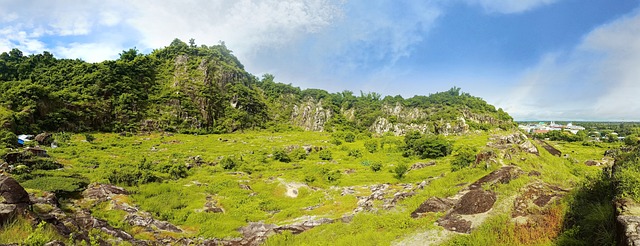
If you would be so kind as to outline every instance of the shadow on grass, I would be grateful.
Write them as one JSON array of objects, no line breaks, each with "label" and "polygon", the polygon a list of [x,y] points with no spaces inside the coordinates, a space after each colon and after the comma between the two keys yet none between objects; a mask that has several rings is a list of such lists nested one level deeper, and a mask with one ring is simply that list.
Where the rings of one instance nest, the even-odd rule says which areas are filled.
[{"label": "shadow on grass", "polygon": [[600,175],[588,178],[585,182],[573,191],[573,198],[569,203],[568,210],[565,217],[564,230],[556,241],[556,245],[615,245],[615,223],[614,208],[612,202],[614,194],[610,174],[610,170],[604,169]]}]

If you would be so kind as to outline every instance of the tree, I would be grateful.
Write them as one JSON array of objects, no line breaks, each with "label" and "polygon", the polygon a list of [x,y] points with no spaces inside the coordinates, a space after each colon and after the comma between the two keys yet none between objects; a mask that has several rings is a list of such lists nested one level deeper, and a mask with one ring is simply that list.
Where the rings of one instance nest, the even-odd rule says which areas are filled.
[{"label": "tree", "polygon": [[408,165],[403,163],[396,165],[393,170],[397,179],[402,179],[408,171]]},{"label": "tree", "polygon": [[460,170],[469,166],[475,161],[477,149],[467,146],[465,146],[460,148],[455,152],[453,156],[454,158],[451,163],[452,169],[452,171],[456,171]]},{"label": "tree", "polygon": [[631,146],[639,144],[638,143],[638,135],[634,134],[632,134],[627,136],[626,136],[624,140],[624,143]]}]

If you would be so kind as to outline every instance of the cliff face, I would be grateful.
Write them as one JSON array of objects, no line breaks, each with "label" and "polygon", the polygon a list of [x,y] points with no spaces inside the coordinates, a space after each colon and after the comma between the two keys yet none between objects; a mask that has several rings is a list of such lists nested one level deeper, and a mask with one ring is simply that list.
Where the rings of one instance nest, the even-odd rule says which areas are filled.
[{"label": "cliff face", "polygon": [[[467,123],[468,121],[478,124],[485,124],[497,127],[501,124],[508,124],[510,121],[501,120],[491,116],[487,115],[473,113],[467,109],[461,109],[457,110],[457,117],[454,121],[441,118],[436,120],[431,120],[435,114],[433,108],[406,107],[397,102],[395,105],[383,104],[380,108],[381,115],[375,119],[374,123],[366,128],[374,134],[380,135],[390,132],[398,137],[412,131],[417,131],[423,133],[428,133],[445,135],[462,135],[467,133],[472,130],[471,126]],[[306,101],[293,105],[293,109],[290,118],[293,125],[297,126],[310,131],[325,131],[325,124],[331,120],[336,113],[324,106],[322,100],[307,99]],[[341,108],[339,113],[348,121],[355,122],[357,119],[357,111],[353,108],[347,109]]]},{"label": "cliff face", "polygon": [[325,125],[332,116],[332,111],[323,107],[322,100],[315,100],[311,99],[298,105],[293,105],[293,108],[291,116],[291,123],[308,131],[325,131]]}]

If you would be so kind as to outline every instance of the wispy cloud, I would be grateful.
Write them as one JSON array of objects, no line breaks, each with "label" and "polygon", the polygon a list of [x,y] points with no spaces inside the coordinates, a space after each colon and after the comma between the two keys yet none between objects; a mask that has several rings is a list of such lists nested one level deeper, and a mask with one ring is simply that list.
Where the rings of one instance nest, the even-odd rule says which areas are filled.
[{"label": "wispy cloud", "polygon": [[472,5],[478,5],[484,8],[488,12],[492,13],[496,12],[498,13],[509,14],[522,12],[534,9],[543,6],[552,4],[561,0],[464,0],[468,3]]},{"label": "wispy cloud", "polygon": [[586,35],[580,44],[570,51],[549,54],[542,58],[539,64],[525,72],[516,88],[508,98],[506,109],[518,118],[595,119],[640,120],[640,101],[636,99],[640,92],[640,46],[640,13],[636,13],[616,20],[608,24],[599,27]]}]

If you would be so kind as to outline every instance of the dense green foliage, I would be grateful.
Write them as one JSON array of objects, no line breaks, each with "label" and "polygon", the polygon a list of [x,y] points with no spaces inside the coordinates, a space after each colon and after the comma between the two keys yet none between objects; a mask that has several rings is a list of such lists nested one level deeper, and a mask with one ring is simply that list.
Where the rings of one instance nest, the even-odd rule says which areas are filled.
[{"label": "dense green foliage", "polygon": [[[294,106],[310,101],[319,102],[333,114],[325,126],[330,130],[341,130],[366,131],[380,116],[394,123],[418,123],[429,124],[434,132],[444,122],[457,121],[459,117],[476,116],[489,119],[494,126],[489,125],[489,121],[468,121],[472,129],[486,129],[493,127],[509,128],[514,126],[511,117],[500,109],[496,109],[481,99],[462,92],[457,88],[427,96],[416,96],[408,99],[361,92],[358,96],[349,91],[334,93],[316,89],[302,89],[289,85],[275,82],[273,75],[267,74],[259,78],[245,71],[244,67],[223,43],[212,46],[188,44],[176,39],[169,46],[155,50],[149,54],[141,54],[136,49],[124,50],[117,60],[97,63],[88,63],[81,60],[57,59],[49,52],[28,56],[16,49],[0,55],[0,118],[3,127],[17,133],[48,131],[70,131],[74,132],[107,131],[111,132],[160,130],[190,133],[217,133],[269,128],[275,131],[296,129],[290,122]],[[407,119],[386,113],[383,108],[395,106],[415,107],[425,110],[426,114],[416,119]],[[339,141],[354,142],[356,132],[348,131]],[[0,140],[10,142],[2,132]],[[343,115],[342,112],[353,112],[352,116]]]},{"label": "dense green foliage", "polygon": [[637,147],[635,147],[628,151],[618,151],[616,159],[616,164],[612,174],[616,186],[617,196],[623,198],[629,198],[638,202],[640,202],[640,154]]},{"label": "dense green foliage", "polygon": [[414,131],[406,134],[404,138],[405,145],[403,149],[404,149],[404,157],[417,156],[421,158],[435,158],[448,156],[452,150],[452,143],[443,137],[439,135],[431,135],[423,134]]},{"label": "dense green foliage", "polygon": [[469,166],[473,163],[475,162],[477,149],[468,146],[464,146],[456,151],[453,156],[454,158],[451,163],[452,167],[452,171],[456,171]]}]

